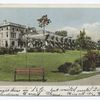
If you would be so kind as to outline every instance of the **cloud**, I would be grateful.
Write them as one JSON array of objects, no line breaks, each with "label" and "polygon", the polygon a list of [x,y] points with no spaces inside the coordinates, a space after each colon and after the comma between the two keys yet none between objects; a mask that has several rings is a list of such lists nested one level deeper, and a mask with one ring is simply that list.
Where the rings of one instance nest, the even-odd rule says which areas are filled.
[{"label": "cloud", "polygon": [[67,26],[61,29],[62,30],[66,30],[68,32],[68,36],[73,36],[71,37],[77,38],[75,37],[79,34],[80,30],[81,30],[85,29],[87,36],[89,36],[95,41],[99,40],[100,38],[100,23],[98,22],[97,22],[90,24],[91,23],[87,23],[80,26],[78,28],[72,27]]},{"label": "cloud", "polygon": [[68,36],[75,38],[77,38],[75,37],[79,34],[79,30],[78,29],[73,27],[67,27],[69,26],[63,28],[60,30],[66,30],[68,32]]},{"label": "cloud", "polygon": [[89,24],[90,23],[86,24],[83,24],[82,28],[85,28],[87,35],[90,36],[94,41],[95,39],[95,41],[100,39],[100,23],[96,22],[95,23]]}]

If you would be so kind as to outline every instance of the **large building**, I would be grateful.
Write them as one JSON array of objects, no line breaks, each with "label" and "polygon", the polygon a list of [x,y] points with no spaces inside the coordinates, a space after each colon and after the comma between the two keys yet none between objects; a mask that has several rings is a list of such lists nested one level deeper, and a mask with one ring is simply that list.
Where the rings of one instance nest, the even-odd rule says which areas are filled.
[{"label": "large building", "polygon": [[[5,20],[6,21],[2,21],[4,22],[0,24],[0,47],[7,47],[5,48],[13,47],[17,47],[15,48],[19,47],[19,41],[18,43],[19,37],[20,39],[22,35],[28,33],[27,30],[28,32],[28,28],[24,25],[22,25],[14,23],[8,22]],[[31,34],[31,31],[30,32]]]}]

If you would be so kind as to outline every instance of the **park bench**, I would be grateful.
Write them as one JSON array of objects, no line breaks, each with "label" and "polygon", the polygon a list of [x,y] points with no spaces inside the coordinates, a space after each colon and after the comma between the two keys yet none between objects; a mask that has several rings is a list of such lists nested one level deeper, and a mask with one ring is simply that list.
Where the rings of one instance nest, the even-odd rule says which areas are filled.
[{"label": "park bench", "polygon": [[28,75],[28,80],[31,81],[31,75],[38,75],[42,77],[42,81],[44,81],[44,75],[45,77],[44,73],[45,75],[44,68],[16,68],[14,72],[14,81],[18,80],[17,79],[17,75]]}]

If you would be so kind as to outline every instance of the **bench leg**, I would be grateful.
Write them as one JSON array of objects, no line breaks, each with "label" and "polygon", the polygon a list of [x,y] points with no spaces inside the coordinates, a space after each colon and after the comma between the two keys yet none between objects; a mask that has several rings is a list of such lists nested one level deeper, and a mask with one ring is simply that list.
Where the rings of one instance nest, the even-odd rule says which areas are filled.
[{"label": "bench leg", "polygon": [[45,75],[43,73],[43,77],[42,80],[44,83],[45,79]]},{"label": "bench leg", "polygon": [[30,71],[29,73],[29,82],[30,80]]},{"label": "bench leg", "polygon": [[14,73],[14,81],[16,81],[16,70]]}]

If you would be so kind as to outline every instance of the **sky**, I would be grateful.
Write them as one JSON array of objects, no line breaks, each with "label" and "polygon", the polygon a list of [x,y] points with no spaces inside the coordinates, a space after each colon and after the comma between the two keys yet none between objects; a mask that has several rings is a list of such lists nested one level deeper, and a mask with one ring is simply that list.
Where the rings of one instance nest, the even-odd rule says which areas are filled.
[{"label": "sky", "polygon": [[47,30],[52,31],[64,30],[68,31],[68,35],[75,37],[75,36],[79,34],[80,30],[83,30],[81,29],[85,28],[87,35],[91,36],[94,40],[96,40],[100,39],[100,8],[0,8],[0,23],[4,22],[3,21],[3,20],[7,20],[8,22],[12,22],[24,25],[35,27],[38,29],[39,29],[37,19],[40,18],[42,17],[40,16],[47,14],[49,19],[51,19],[52,23],[49,24],[46,28]]}]

